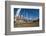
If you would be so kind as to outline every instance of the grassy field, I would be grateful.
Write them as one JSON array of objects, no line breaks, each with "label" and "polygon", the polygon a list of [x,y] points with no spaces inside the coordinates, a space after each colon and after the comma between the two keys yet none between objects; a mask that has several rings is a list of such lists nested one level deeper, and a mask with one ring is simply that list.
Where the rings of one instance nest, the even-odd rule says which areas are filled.
[{"label": "grassy field", "polygon": [[39,20],[32,21],[26,22],[22,20],[18,20],[14,23],[14,27],[35,27],[39,26]]}]

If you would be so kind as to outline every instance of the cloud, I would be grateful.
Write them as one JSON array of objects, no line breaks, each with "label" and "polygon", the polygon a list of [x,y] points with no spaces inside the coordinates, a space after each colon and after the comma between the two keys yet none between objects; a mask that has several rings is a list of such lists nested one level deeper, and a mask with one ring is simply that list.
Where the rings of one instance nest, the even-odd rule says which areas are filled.
[{"label": "cloud", "polygon": [[21,10],[21,9],[20,7],[17,11],[16,16],[18,16]]}]

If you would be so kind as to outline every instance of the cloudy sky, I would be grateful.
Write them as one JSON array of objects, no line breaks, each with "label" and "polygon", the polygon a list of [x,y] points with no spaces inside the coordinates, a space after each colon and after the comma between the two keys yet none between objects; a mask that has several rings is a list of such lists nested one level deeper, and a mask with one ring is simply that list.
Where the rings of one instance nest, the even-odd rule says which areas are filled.
[{"label": "cloudy sky", "polygon": [[[21,9],[19,14],[19,15],[23,15],[24,17],[31,18],[39,17],[39,9],[30,9],[22,8]],[[21,8],[19,8],[14,8],[14,15],[16,15],[16,13],[18,10],[19,9]]]}]

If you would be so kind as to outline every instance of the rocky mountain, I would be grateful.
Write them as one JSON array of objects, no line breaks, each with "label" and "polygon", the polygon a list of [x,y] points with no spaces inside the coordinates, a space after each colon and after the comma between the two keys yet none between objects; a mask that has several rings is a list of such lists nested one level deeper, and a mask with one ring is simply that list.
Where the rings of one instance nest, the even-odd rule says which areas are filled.
[{"label": "rocky mountain", "polygon": [[40,19],[38,17],[32,18],[25,17],[21,16],[17,16],[17,18],[15,15],[15,20],[19,20],[28,22],[29,21],[35,21]]}]

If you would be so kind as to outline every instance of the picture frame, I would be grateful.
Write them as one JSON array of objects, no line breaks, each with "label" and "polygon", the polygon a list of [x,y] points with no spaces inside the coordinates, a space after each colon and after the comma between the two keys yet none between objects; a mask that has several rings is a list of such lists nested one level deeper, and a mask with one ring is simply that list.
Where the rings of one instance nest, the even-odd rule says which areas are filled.
[{"label": "picture frame", "polygon": [[[44,29],[46,28],[44,26],[45,23],[44,23],[44,12],[45,12],[45,9],[44,8],[46,7],[44,6],[45,4],[44,3],[36,3],[36,2],[19,2],[19,1],[5,1],[5,33],[6,35],[16,35],[16,34],[33,34],[33,33],[43,33],[45,31]],[[27,19],[26,19],[26,24],[23,25],[21,25],[21,27],[17,25],[16,22],[19,22],[17,21],[15,22],[16,25],[14,26],[14,23],[13,22],[14,22],[14,20],[16,20],[16,18],[15,19],[13,17],[16,17],[19,14],[16,14],[16,16],[15,16],[15,14],[14,14],[15,12],[18,13],[14,10],[19,9],[21,11],[22,10],[23,13],[24,13],[24,16],[26,16],[29,17],[32,16],[31,14],[30,16],[27,15],[25,15],[24,10],[28,14],[26,11],[27,11],[27,8],[28,10],[32,10],[27,12],[29,12],[31,13],[31,11],[33,12],[34,14],[33,14],[33,18],[34,18],[34,15],[35,15],[35,17],[36,17],[36,15],[35,14],[37,14],[37,16],[39,16],[39,22],[38,22],[39,24],[38,25],[35,25],[37,21],[36,21],[35,24],[34,24],[34,22],[32,24],[34,24],[34,25],[31,25],[32,27],[31,28],[29,24],[27,24]],[[25,20],[24,21],[23,23],[25,22]],[[39,12],[39,14],[37,12]],[[29,25],[28,27],[27,25]],[[35,11],[35,12],[32,11]],[[22,8],[20,9],[20,8]],[[36,12],[36,11],[38,11]],[[32,21],[30,20],[30,21]],[[26,9],[26,10],[25,9]],[[36,12],[36,13],[35,12]],[[25,19],[25,18],[24,19]],[[36,18],[35,18],[36,19]],[[22,20],[23,21],[23,20]],[[28,21],[29,21],[29,20]],[[22,27],[23,26],[23,27]],[[37,27],[36,27],[37,26]]]}]

